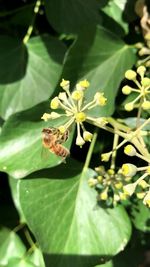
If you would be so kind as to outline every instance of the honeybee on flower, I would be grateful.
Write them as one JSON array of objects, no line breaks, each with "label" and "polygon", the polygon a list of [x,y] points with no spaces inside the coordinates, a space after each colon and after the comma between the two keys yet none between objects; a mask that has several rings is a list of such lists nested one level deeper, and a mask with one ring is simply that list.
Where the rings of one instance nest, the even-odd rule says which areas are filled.
[{"label": "honeybee on flower", "polygon": [[71,94],[70,89],[70,82],[71,81],[62,79],[60,86],[62,87],[63,91],[58,94],[59,95],[55,97],[51,100],[50,104],[50,108],[53,110],[61,109],[65,112],[63,114],[59,114],[59,113],[53,111],[50,113],[44,113],[42,117],[41,118],[45,121],[58,118],[58,117],[65,116],[68,118],[67,123],[58,127],[59,131],[63,134],[64,133],[75,123],[77,127],[77,131],[76,144],[77,145],[81,147],[86,143],[84,142],[91,142],[93,135],[91,132],[87,131],[85,127],[84,122],[89,122],[93,121],[98,123],[99,124],[104,124],[106,123],[106,119],[102,118],[97,118],[91,117],[86,113],[90,110],[97,106],[105,106],[107,101],[107,99],[102,92],[98,92],[94,95],[93,100],[87,103],[86,104],[85,97],[85,90],[89,87],[89,83],[86,79],[78,82],[75,87],[75,89]]}]

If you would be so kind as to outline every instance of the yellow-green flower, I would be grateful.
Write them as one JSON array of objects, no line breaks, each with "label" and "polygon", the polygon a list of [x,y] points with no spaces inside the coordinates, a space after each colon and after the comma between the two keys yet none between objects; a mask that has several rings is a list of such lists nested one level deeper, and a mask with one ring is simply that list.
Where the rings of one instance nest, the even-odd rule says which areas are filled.
[{"label": "yellow-green flower", "polygon": [[[127,95],[133,93],[131,92],[135,93],[135,97],[133,101],[130,102],[125,104],[125,110],[127,111],[131,111],[136,107],[140,107],[144,110],[149,110],[150,108],[150,78],[144,76],[146,71],[146,68],[143,66],[141,66],[137,68],[137,72],[136,72],[132,70],[127,70],[125,74],[125,76],[128,80],[132,80],[134,82],[135,86],[136,87],[132,87],[127,85],[122,88],[122,90],[123,94]],[[140,82],[137,78],[137,73],[138,73],[140,77]]]},{"label": "yellow-green flower", "polygon": [[99,120],[98,126],[102,126],[106,123],[103,118],[99,118],[91,117],[88,115],[88,111],[93,108],[100,105],[102,106],[106,104],[106,98],[105,98],[103,93],[96,93],[92,100],[90,102],[86,103],[84,98],[85,92],[84,88],[85,89],[89,86],[89,82],[86,79],[78,82],[75,87],[75,89],[71,94],[70,89],[70,81],[63,79],[62,80],[60,84],[60,85],[65,91],[66,92],[61,92],[55,97],[51,100],[50,104],[50,108],[54,110],[60,109],[64,111],[64,113],[62,114],[56,112],[52,112],[49,114],[47,113],[43,114],[42,119],[46,121],[50,119],[54,119],[60,117],[60,116],[64,116],[68,118],[67,122],[63,125],[58,126],[58,130],[59,129],[61,133],[63,133],[68,129],[72,126],[71,125],[75,123],[77,126],[77,133],[76,144],[81,147],[84,143],[88,141],[91,142],[92,138],[92,133],[90,133],[85,129],[84,122],[90,122],[97,123],[97,120]]}]

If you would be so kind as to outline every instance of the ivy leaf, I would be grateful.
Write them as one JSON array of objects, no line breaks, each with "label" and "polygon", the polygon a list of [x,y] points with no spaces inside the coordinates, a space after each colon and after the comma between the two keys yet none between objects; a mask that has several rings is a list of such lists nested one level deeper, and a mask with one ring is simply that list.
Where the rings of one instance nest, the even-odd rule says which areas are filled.
[{"label": "ivy leaf", "polygon": [[[14,115],[9,118],[4,125],[0,137],[0,170],[7,172],[11,176],[17,179],[24,177],[30,173],[41,169],[50,167],[58,165],[62,162],[62,158],[55,155],[49,152],[47,156],[42,157],[42,148],[43,150],[42,141],[42,137],[41,133],[43,128],[50,127],[57,127],[65,122],[66,118],[61,118],[47,123],[39,120],[41,116],[46,110],[48,103],[46,102],[45,104],[41,104],[27,111],[22,112]],[[71,134],[70,137],[64,145],[70,146],[72,139]]]},{"label": "ivy leaf", "polygon": [[24,254],[26,250],[26,249],[19,237],[16,234],[16,233],[6,228],[1,228],[0,231],[0,264],[2,265],[6,265],[11,258],[19,257],[21,258]]},{"label": "ivy leaf", "polygon": [[[128,24],[124,19],[123,14],[124,8],[125,10],[125,5],[127,1],[127,0],[120,1],[116,0],[118,1],[110,1],[108,5],[107,5],[102,9],[104,12],[106,14],[115,21],[123,28],[125,33],[129,32],[128,31]],[[110,24],[111,30],[112,28]]]},{"label": "ivy leaf", "polygon": [[78,80],[84,79],[88,79],[90,83],[90,86],[86,92],[86,97],[88,101],[92,98],[97,91],[103,92],[108,99],[108,103],[105,107],[93,109],[88,114],[109,116],[113,113],[114,109],[114,104],[116,95],[121,81],[124,77],[124,74],[127,69],[131,68],[135,61],[135,55],[133,49],[126,45],[118,38],[113,34],[102,27],[98,27],[96,32],[88,32],[88,34],[83,35],[78,38],[74,43],[70,49],[68,53],[64,67],[63,73],[63,77],[69,79],[74,83]]},{"label": "ivy leaf", "polygon": [[131,216],[134,226],[139,230],[144,232],[148,232],[149,231],[150,233],[150,211],[148,207],[144,205],[142,201],[138,201],[138,202],[132,205],[131,210]]},{"label": "ivy leaf", "polygon": [[34,264],[25,259],[16,258],[12,258],[14,259],[11,259],[8,263],[6,267],[36,267]]},{"label": "ivy leaf", "polygon": [[0,65],[0,114],[2,118],[7,119],[10,115],[19,111],[25,110],[37,104],[49,99],[48,98],[52,95],[60,77],[62,70],[62,64],[65,52],[65,48],[60,41],[49,36],[41,36],[30,39],[26,46],[20,42],[9,37],[0,37],[0,53],[1,51]]},{"label": "ivy leaf", "polygon": [[124,248],[130,238],[131,230],[131,225],[128,217],[123,207],[119,206],[113,209],[104,209],[96,205],[96,191],[89,187],[87,181],[91,177],[96,173],[92,170],[82,170],[81,165],[71,160],[65,167],[63,164],[56,168],[52,168],[47,170],[30,175],[27,179],[18,181],[19,185],[20,199],[21,206],[27,222],[38,242],[42,250],[45,254],[45,259],[47,266],[66,267],[70,266],[87,267],[93,266],[114,255]]},{"label": "ivy leaf", "polygon": [[42,253],[40,249],[39,248],[35,248],[32,254],[26,258],[30,260],[30,262],[34,263],[34,266],[39,267],[45,267],[45,265]]},{"label": "ivy leaf", "polygon": [[45,1],[45,6],[47,18],[52,27],[59,32],[64,33],[75,33],[87,31],[87,27],[91,27],[96,24],[101,22],[101,19],[99,13],[99,5],[98,1],[94,0],[86,0],[86,3],[81,0],[70,0],[69,2],[66,0],[52,0],[50,1]]},{"label": "ivy leaf", "polygon": [[115,267],[112,262],[113,261],[109,261],[109,262],[99,265],[93,266],[96,267]]},{"label": "ivy leaf", "polygon": [[26,220],[25,220],[23,212],[21,208],[19,198],[19,194],[17,184],[17,180],[16,180],[11,177],[9,177],[9,184],[11,191],[12,198],[14,202],[14,204],[18,212],[19,216],[19,222],[23,224],[24,223],[26,223]]}]

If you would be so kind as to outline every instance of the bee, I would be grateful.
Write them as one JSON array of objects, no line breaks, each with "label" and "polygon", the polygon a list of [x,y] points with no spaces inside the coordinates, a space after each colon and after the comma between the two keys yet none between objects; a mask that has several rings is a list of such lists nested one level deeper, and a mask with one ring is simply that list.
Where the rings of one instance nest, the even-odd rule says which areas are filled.
[{"label": "bee", "polygon": [[59,129],[55,128],[44,128],[42,131],[42,142],[44,147],[48,149],[53,153],[56,155],[61,157],[65,159],[70,154],[69,150],[62,145],[67,140],[69,135],[69,131],[66,131],[66,132],[62,134]]}]

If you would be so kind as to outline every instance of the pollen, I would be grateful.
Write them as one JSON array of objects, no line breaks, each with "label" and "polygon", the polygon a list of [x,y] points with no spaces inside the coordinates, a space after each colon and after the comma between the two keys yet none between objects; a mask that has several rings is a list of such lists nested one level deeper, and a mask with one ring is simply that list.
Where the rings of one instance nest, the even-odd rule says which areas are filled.
[{"label": "pollen", "polygon": [[79,112],[75,114],[76,122],[80,122],[78,123],[83,122],[86,120],[86,114],[83,112]]},{"label": "pollen", "polygon": [[77,84],[78,89],[80,86],[80,89],[85,89],[89,87],[90,84],[86,79],[81,81]]},{"label": "pollen", "polygon": [[75,90],[72,94],[72,99],[76,100],[77,101],[83,98],[83,91],[79,90]]},{"label": "pollen", "polygon": [[94,97],[95,100],[98,105],[102,106],[106,105],[107,99],[108,98],[104,97],[104,93],[97,92]]}]

